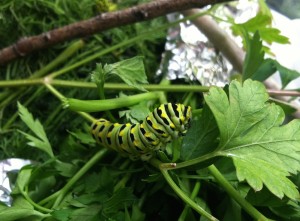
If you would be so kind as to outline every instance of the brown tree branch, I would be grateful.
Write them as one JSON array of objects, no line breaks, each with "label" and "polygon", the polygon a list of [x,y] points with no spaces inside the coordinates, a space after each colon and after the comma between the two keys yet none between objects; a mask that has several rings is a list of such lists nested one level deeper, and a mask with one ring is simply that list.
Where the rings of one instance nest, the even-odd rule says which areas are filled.
[{"label": "brown tree branch", "polygon": [[49,47],[49,46],[66,41],[71,39],[88,36],[108,29],[138,22],[148,20],[174,12],[194,8],[198,8],[213,4],[231,1],[229,0],[157,0],[119,11],[107,13],[104,13],[90,19],[74,23],[60,28],[54,29],[48,32],[38,35],[22,39],[13,45],[2,49],[0,52],[0,65],[5,64],[15,59],[26,55],[34,51]]}]

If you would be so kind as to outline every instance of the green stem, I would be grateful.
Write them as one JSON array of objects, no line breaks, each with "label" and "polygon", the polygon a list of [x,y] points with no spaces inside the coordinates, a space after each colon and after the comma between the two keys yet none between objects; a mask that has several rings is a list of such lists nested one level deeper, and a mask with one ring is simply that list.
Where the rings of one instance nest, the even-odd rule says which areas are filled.
[{"label": "green stem", "polygon": [[219,152],[215,152],[211,153],[204,155],[200,157],[195,158],[191,160],[189,160],[179,163],[173,164],[175,163],[163,163],[161,166],[161,167],[166,169],[167,170],[171,170],[178,169],[194,165],[202,162],[212,158],[220,155]]},{"label": "green stem", "polygon": [[[105,78],[104,74],[99,74],[96,81],[95,82],[97,86],[99,96],[100,100],[105,100],[106,98],[105,99],[105,95],[104,91],[105,93],[104,86]],[[113,122],[117,122],[116,118],[113,115],[108,109],[106,112],[105,110],[105,113],[107,117],[109,120],[109,121]]]},{"label": "green stem", "polygon": [[214,177],[216,180],[226,191],[235,201],[239,203],[244,210],[256,220],[264,221],[268,221],[269,219],[267,218],[262,214],[255,208],[242,197],[232,186],[223,176],[219,171],[214,165],[212,165],[208,167],[208,168],[210,172]]},{"label": "green stem", "polygon": [[51,85],[46,83],[45,85],[53,95],[57,97],[58,99],[62,101],[66,99],[64,96]]},{"label": "green stem", "polygon": [[3,87],[16,87],[27,86],[38,85],[43,84],[43,79],[41,78],[35,79],[31,79],[27,78],[29,79],[10,80],[8,80],[0,81],[0,88]]},{"label": "green stem", "polygon": [[83,65],[95,59],[99,59],[102,56],[109,53],[114,51],[122,47],[127,46],[133,44],[137,43],[135,42],[137,41],[149,38],[149,33],[147,37],[147,35],[140,35],[115,45],[105,49],[86,58],[74,64],[60,70],[52,73],[52,77],[56,77],[74,69]]},{"label": "green stem", "polygon": [[80,112],[78,111],[77,113],[87,120],[91,122],[94,122],[96,119],[90,115],[84,112]]},{"label": "green stem", "polygon": [[[160,103],[167,103],[167,99],[166,94],[162,91],[160,92],[158,93],[160,93],[159,98]],[[166,79],[164,79],[160,82],[159,86],[161,87],[165,86],[169,86],[170,85],[170,81]]]},{"label": "green stem", "polygon": [[37,78],[43,76],[48,73],[60,64],[61,64],[67,60],[68,60],[68,58],[72,56],[80,49],[84,46],[84,42],[83,40],[79,40],[73,43],[69,46],[52,61],[45,66],[41,69],[37,71],[30,76],[31,80],[33,78]]},{"label": "green stem", "polygon": [[49,202],[56,199],[59,195],[60,194],[60,190],[56,192],[46,198],[42,200],[37,204],[41,205],[44,205]]},{"label": "green stem", "polygon": [[187,96],[186,97],[183,102],[183,103],[186,107],[190,102],[192,97],[193,97],[194,93],[192,92],[188,92]]},{"label": "green stem", "polygon": [[[117,184],[114,187],[113,193],[114,192],[116,192],[122,188],[124,188],[127,182],[130,178],[132,174],[127,172],[124,176],[122,176],[121,180],[119,180]],[[130,163],[130,160],[126,160],[119,168],[121,170],[125,170],[123,169],[127,168]],[[131,167],[128,169],[132,169],[132,164]]]},{"label": "green stem", "polygon": [[[53,60],[45,66],[39,70],[35,72],[27,79],[14,80],[10,80],[0,81],[0,87],[16,87],[27,85],[31,85],[40,84],[44,83],[44,81],[41,77],[48,73],[60,64],[64,62],[71,56],[84,46],[84,41],[80,40],[72,44],[68,47],[60,54]],[[48,76],[51,77],[55,76],[55,74],[52,74]]]},{"label": "green stem", "polygon": [[[0,87],[15,87],[26,86],[31,85],[41,84],[45,83],[43,78],[38,78],[44,76],[45,74],[49,72],[67,59],[74,54],[77,50],[81,48],[84,44],[82,40],[76,42],[70,46],[65,50],[56,58],[48,64],[39,70],[35,72],[28,78],[27,79],[11,80],[0,81]],[[53,74],[47,76],[51,78]]]},{"label": "green stem", "polygon": [[37,209],[42,212],[49,213],[50,213],[53,211],[49,209],[41,206],[37,204],[28,196],[27,192],[23,191],[22,192],[21,190],[22,194],[27,201],[33,206]]},{"label": "green stem", "polygon": [[[49,89],[51,93],[55,95],[57,98],[63,102],[67,99],[68,98],[66,98],[58,91],[51,85],[49,84],[45,84],[45,86]],[[84,118],[91,122],[95,121],[95,118],[94,118],[90,115],[81,111],[75,111]]]},{"label": "green stem", "polygon": [[[80,48],[83,46],[83,41],[77,41],[61,53],[58,57],[48,64],[39,70],[33,73],[28,79],[22,80],[4,81],[0,81],[0,87],[8,87],[5,85],[10,85],[10,87],[30,85],[36,84],[40,84],[44,83],[44,79],[38,79],[36,80],[32,78],[37,78],[42,76],[44,75],[57,66],[62,63],[71,56]],[[25,87],[13,91],[9,90],[3,93],[3,96],[5,96],[5,100],[0,102],[0,109],[4,107],[17,97],[24,94],[24,91],[28,91],[26,86]],[[1,100],[3,99],[1,96]]]},{"label": "green stem", "polygon": [[20,89],[18,90],[13,93],[11,91],[8,93],[4,92],[5,96],[5,98],[1,101],[0,106],[0,110],[6,106],[11,103],[11,101],[20,96],[21,96],[21,95],[26,93],[26,90],[25,93],[23,89]]},{"label": "green stem", "polygon": [[[73,185],[94,165],[95,165],[97,161],[101,159],[107,151],[107,149],[103,149],[99,151],[80,169],[73,177],[72,177],[62,189],[58,191],[60,193],[54,193],[59,196],[56,199],[54,203],[53,208],[57,208],[65,196]],[[47,201],[46,199],[42,202],[40,203],[44,203]],[[51,196],[47,198],[54,198]]]},{"label": "green stem", "polygon": [[[144,88],[149,91],[156,91],[175,92],[208,92],[210,88],[211,87],[206,86],[190,85],[176,85],[156,84],[149,84],[147,85],[143,85]],[[103,86],[105,90],[126,90],[137,91],[137,89],[132,87],[125,84],[107,83]],[[84,86],[86,86],[90,88],[95,88],[95,86],[90,85],[93,83],[87,83],[85,82]],[[57,82],[57,80],[53,80],[53,85],[61,86],[63,85],[57,85],[57,83],[65,83],[63,82]],[[72,85],[73,87],[78,86],[76,85]]]},{"label": "green stem", "polygon": [[148,92],[150,93],[146,93],[123,97],[113,99],[99,100],[81,100],[69,98],[64,99],[63,101],[63,105],[64,107],[74,111],[93,112],[103,111],[115,109],[123,107],[127,107],[138,103],[144,100],[147,100],[158,99],[158,94],[154,92]]},{"label": "green stem", "polygon": [[[34,94],[29,97],[23,104],[24,107],[25,105],[25,107],[29,105],[33,100],[37,98],[37,96],[39,96],[41,92],[44,88],[42,87],[38,88],[34,93]],[[2,129],[4,130],[8,129],[11,125],[16,119],[18,116],[18,112],[15,112],[7,121],[3,127]]]},{"label": "green stem", "polygon": [[[201,186],[199,181],[197,181],[194,187],[190,197],[193,201],[198,194],[199,193],[200,187]],[[186,219],[186,217],[190,209],[190,206],[189,205],[185,205],[185,207],[183,211],[178,219],[178,221],[185,221]]]},{"label": "green stem", "polygon": [[170,175],[168,174],[168,170],[164,169],[166,168],[161,167],[162,163],[158,160],[154,158],[150,160],[150,163],[157,168],[159,168],[164,177],[170,186],[181,199],[197,212],[201,215],[212,221],[217,221],[218,219],[214,217],[210,214],[207,212],[197,204],[180,189],[172,179]]},{"label": "green stem", "polygon": [[[209,92],[210,87],[206,86],[190,85],[177,85],[157,84],[150,84],[142,86],[149,91],[156,91],[177,92]],[[14,87],[29,86],[42,84],[46,83],[44,78],[39,79],[12,80],[0,81],[0,88],[9,87]],[[96,84],[89,82],[82,82],[65,80],[51,79],[51,85],[56,86],[64,87],[81,88],[96,88]],[[118,90],[137,91],[138,89],[133,87],[126,84],[118,83],[107,83],[103,86],[105,90]]]},{"label": "green stem", "polygon": [[143,33],[132,38],[124,41],[111,47],[104,49],[98,53],[94,53],[94,54],[74,64],[60,70],[52,73],[51,77],[56,77],[62,74],[72,70],[85,64],[95,59],[99,59],[102,56],[125,46],[130,46],[128,45],[136,44],[137,41],[141,41],[149,39],[154,39],[162,36],[157,33],[163,33],[163,31],[169,29],[170,27],[178,25],[180,23],[207,14],[207,12],[201,12],[184,18],[176,21],[151,30]]},{"label": "green stem", "polygon": [[192,110],[192,112],[193,116],[200,115],[202,114],[203,110],[204,109],[195,109],[197,110]]}]

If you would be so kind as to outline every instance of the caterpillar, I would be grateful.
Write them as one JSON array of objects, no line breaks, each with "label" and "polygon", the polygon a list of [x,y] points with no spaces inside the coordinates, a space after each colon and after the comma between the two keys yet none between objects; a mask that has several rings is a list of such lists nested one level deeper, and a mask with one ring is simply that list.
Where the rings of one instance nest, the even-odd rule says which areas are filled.
[{"label": "caterpillar", "polygon": [[101,144],[105,147],[112,149],[118,152],[122,155],[134,160],[140,159],[145,161],[150,159],[154,155],[155,151],[165,148],[166,144],[174,139],[176,139],[180,136],[184,136],[189,128],[192,114],[191,107],[180,104],[166,103],[168,104],[163,104],[153,110],[141,123],[133,124],[128,123],[126,124],[113,123],[105,119],[101,118],[93,122],[91,132],[97,143]]}]

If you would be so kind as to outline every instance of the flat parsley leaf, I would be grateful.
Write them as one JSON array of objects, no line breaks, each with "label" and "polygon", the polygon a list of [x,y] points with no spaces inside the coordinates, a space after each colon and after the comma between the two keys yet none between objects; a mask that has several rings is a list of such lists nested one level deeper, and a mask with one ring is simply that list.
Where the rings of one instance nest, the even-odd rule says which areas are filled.
[{"label": "flat parsley leaf", "polygon": [[37,118],[36,120],[35,120],[32,115],[27,109],[27,108],[22,105],[19,102],[18,105],[19,115],[21,119],[35,135],[35,136],[29,134],[19,130],[19,132],[23,134],[29,140],[28,145],[39,149],[47,153],[51,158],[54,157],[54,156],[51,145],[48,139],[45,131],[42,125]]},{"label": "flat parsley leaf", "polygon": [[278,106],[272,103],[267,102],[269,97],[263,84],[249,79],[244,82],[242,86],[237,80],[232,82],[229,87],[229,98],[221,88],[212,88],[206,96],[205,94],[205,100],[213,113],[220,131],[220,142],[217,150],[219,155],[232,158],[237,171],[237,176],[240,182],[246,180],[253,189],[257,191],[261,190],[264,184],[273,194],[280,198],[285,195],[293,199],[297,198],[299,194],[295,186],[287,177],[291,173],[295,173],[300,170],[300,120],[294,120],[285,125],[282,125],[285,117],[282,109]]},{"label": "flat parsley leaf", "polygon": [[143,62],[143,58],[141,56],[137,56],[132,58],[120,61],[116,63],[107,65],[104,66],[104,73],[107,75],[116,75],[120,77],[125,83],[138,89],[142,91],[146,91],[142,84],[148,84],[147,78]]}]

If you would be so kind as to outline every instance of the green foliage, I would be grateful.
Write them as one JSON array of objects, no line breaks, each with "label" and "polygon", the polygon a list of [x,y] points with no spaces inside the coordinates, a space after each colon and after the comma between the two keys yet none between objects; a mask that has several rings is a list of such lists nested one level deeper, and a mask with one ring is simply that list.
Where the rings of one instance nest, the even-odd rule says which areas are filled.
[{"label": "green foliage", "polygon": [[264,59],[264,51],[262,51],[262,42],[260,39],[259,33],[257,32],[256,32],[251,40],[247,37],[246,39],[247,45],[247,51],[243,68],[243,74],[242,72],[243,78],[244,80],[250,78],[255,72],[262,63]]},{"label": "green foliage", "polygon": [[282,88],[284,88],[293,80],[299,77],[300,75],[300,73],[296,71],[292,70],[289,69],[285,67],[278,63],[278,61],[268,58],[270,59],[265,59],[254,73],[251,78],[255,80],[263,81],[273,74],[277,71],[279,72],[281,78],[282,84]]},{"label": "green foliage", "polygon": [[[254,34],[258,31],[260,35],[262,39],[262,40],[270,44],[273,42],[279,43],[281,44],[285,44],[289,43],[289,39],[286,37],[280,34],[280,30],[270,27],[272,20],[271,14],[266,12],[261,12],[251,19],[243,23],[239,24],[234,24],[232,27],[233,33],[237,35],[240,35],[245,38],[244,32],[246,29],[248,33]],[[245,45],[249,45],[246,43],[245,41]]]},{"label": "green foliage", "polygon": [[[288,177],[292,174],[296,174],[300,169],[300,158],[299,151],[300,147],[299,120],[295,120],[283,126],[284,112],[280,107],[268,101],[269,97],[263,84],[249,79],[242,84],[236,81],[231,82],[228,88],[223,89],[215,87],[211,88],[204,98],[206,103],[200,115],[196,115],[180,149],[180,143],[173,143],[167,154],[160,151],[159,155],[164,162],[172,162],[168,157],[173,155],[173,160],[179,160],[178,151],[181,149],[179,167],[193,166],[188,175],[186,171],[169,174],[175,182],[170,183],[172,188],[176,185],[185,193],[192,194],[193,181],[188,178],[192,177],[200,181],[205,188],[215,188],[204,182],[208,179],[212,179],[211,175],[204,171],[209,169],[208,165],[215,163],[223,172],[226,178],[237,183],[247,182],[254,191],[247,190],[245,195],[253,205],[268,206],[274,210],[273,214],[277,214],[280,209],[288,206],[292,211],[300,207],[296,204],[292,204],[289,198],[294,200],[299,196],[296,186]],[[97,161],[103,157],[100,151],[91,158],[85,162],[80,159],[73,163],[56,160],[52,160],[41,165],[23,168],[18,175],[16,187],[13,191],[15,198],[23,197],[31,208],[19,209],[16,205],[10,213],[3,210],[3,216],[9,220],[19,217],[26,212],[29,217],[34,217],[38,220],[50,216],[58,220],[76,220],[83,217],[87,220],[104,220],[108,217],[118,220],[143,220],[147,217],[135,203],[139,199],[137,195],[147,192],[147,184],[134,184],[130,188],[122,185],[130,179],[136,180],[136,170],[127,170],[121,173],[113,168],[114,164],[118,165],[118,160],[108,167],[102,167],[100,173],[98,168],[88,173],[86,169],[78,170],[78,165],[84,163],[84,168],[91,168]],[[38,137],[34,139],[29,135],[30,142],[36,142],[36,139],[47,140],[43,127],[26,108],[19,104],[20,116],[25,123]],[[225,220],[241,220],[242,214],[240,206],[234,202],[232,198],[228,197],[222,203],[230,205],[222,216]],[[205,209],[203,213],[206,218],[211,217],[206,213],[212,209],[207,200],[211,193],[206,196],[193,197],[193,201],[199,206]],[[64,187],[46,198],[41,191],[45,187],[57,189],[58,180],[70,179]],[[94,145],[89,136],[80,132],[70,132],[71,136],[86,145]],[[146,107],[145,101],[131,109],[133,117],[148,112],[143,108],[139,108],[142,103]],[[155,175],[143,180],[149,182],[161,182],[160,176]],[[194,216],[191,211],[184,210],[180,218]],[[30,197],[43,200],[37,205]],[[228,161],[221,160],[221,158],[232,159],[233,165]],[[71,193],[67,190],[76,183]],[[138,185],[141,192],[134,191]],[[236,189],[243,192],[246,187]],[[267,203],[265,198],[274,199]],[[223,180],[220,187],[226,186]],[[151,190],[155,192],[162,187]],[[184,199],[189,196],[182,195]],[[180,191],[175,188],[175,192]],[[52,205],[49,209],[47,205]]]},{"label": "green foliage", "polygon": [[[209,162],[217,156],[228,157],[232,159],[236,169],[237,177],[240,182],[247,181],[252,188],[256,191],[261,191],[264,183],[271,193],[280,198],[285,195],[293,199],[298,198],[298,192],[295,184],[287,177],[292,174],[296,174],[300,169],[300,158],[299,151],[300,147],[299,120],[295,120],[283,126],[284,114],[281,108],[275,104],[267,103],[268,99],[268,95],[264,87],[261,83],[247,79],[242,85],[236,81],[232,82],[229,87],[229,92],[228,96],[221,88],[212,88],[205,98],[208,107],[204,107],[203,113],[200,119],[193,122],[193,125],[186,137],[185,137],[181,155],[185,160],[198,158]],[[218,128],[213,124],[216,121]],[[215,141],[219,142],[218,146]],[[220,134],[218,139],[219,130]]]},{"label": "green foliage", "polygon": [[[1,125],[0,158],[21,157],[31,158],[35,163],[20,170],[12,193],[13,203],[11,207],[0,204],[0,220],[138,220],[214,220],[214,216],[221,220],[268,220],[265,216],[275,220],[300,220],[299,192],[300,147],[299,120],[284,123],[285,116],[281,108],[270,100],[263,85],[255,80],[263,81],[278,70],[281,77],[283,88],[291,81],[300,76],[297,72],[286,68],[273,59],[265,59],[264,54],[269,52],[265,43],[288,43],[288,39],[280,34],[279,30],[271,27],[271,14],[264,1],[260,0],[260,12],[252,19],[242,24],[232,24],[234,33],[242,36],[247,54],[243,71],[243,85],[235,81],[223,89],[214,87],[205,96],[205,104],[199,104],[199,94],[195,92],[186,95],[175,93],[158,91],[140,94],[133,91],[120,93],[118,87],[105,87],[111,83],[119,86],[120,80],[135,89],[145,91],[144,84],[153,83],[153,76],[159,64],[167,27],[163,18],[106,31],[74,44],[66,43],[30,56],[0,68],[0,78],[5,80],[16,79],[33,80],[39,72],[39,77],[47,77],[47,87],[31,88],[18,85],[13,89],[7,88],[0,92]],[[93,117],[81,111],[97,111],[94,117],[115,117],[118,122],[139,122],[155,107],[164,102],[157,99],[181,101],[193,105],[193,119],[188,134],[181,140],[170,143],[164,152],[158,152],[157,157],[148,162],[133,162],[96,145],[90,134],[90,121]],[[92,17],[102,11],[126,7],[141,1],[121,1],[117,6],[108,1],[65,1],[33,0],[16,3],[12,0],[4,0],[0,7],[0,44],[4,47],[24,36],[33,35],[80,20]],[[63,98],[70,109],[62,109],[56,98]],[[99,91],[85,81],[90,81],[90,72]],[[223,180],[213,171],[213,164],[218,169]],[[64,83],[55,81],[59,77],[68,81]],[[20,118],[15,114],[17,106]],[[57,90],[56,85],[65,87]],[[176,91],[176,84],[171,91]]]},{"label": "green foliage", "polygon": [[300,73],[294,70],[289,69],[283,66],[277,61],[269,58],[265,59],[264,56],[265,54],[263,50],[262,42],[260,38],[259,32],[256,32],[251,40],[245,32],[247,47],[247,51],[243,68],[243,79],[245,80],[249,78],[256,80],[263,81],[272,75],[277,71],[279,72],[281,79],[282,84],[282,88],[284,88],[293,80],[299,77]]},{"label": "green foliage", "polygon": [[219,133],[215,119],[208,106],[203,107],[203,112],[200,118],[193,119],[191,128],[188,131],[186,136],[184,137],[181,152],[181,158],[185,160],[189,160],[197,157],[202,156],[212,151],[217,147],[218,141],[217,136],[218,138]]},{"label": "green foliage", "polygon": [[103,90],[103,87],[105,79],[110,77],[111,75],[115,75],[121,78],[125,83],[142,91],[147,91],[139,84],[144,84],[148,83],[143,62],[141,56],[137,56],[139,57],[134,57],[129,59],[123,60],[113,64],[105,64],[103,68],[101,64],[97,64],[96,69],[92,74],[92,80],[96,83],[98,88],[102,90]]},{"label": "green foliage", "polygon": [[[149,109],[147,103],[150,103],[148,102],[140,102],[139,104],[129,107],[129,110],[121,111],[119,112],[119,116],[121,117],[125,117],[127,122],[137,123],[145,119],[149,114]],[[121,93],[121,97],[126,95],[122,95]]]},{"label": "green foliage", "polygon": [[[98,200],[102,198],[100,193],[99,196],[95,197],[91,194],[84,195],[70,202],[71,207],[68,209],[55,210],[51,215],[58,220],[64,221],[65,220],[75,220],[82,219],[83,216],[85,220],[105,220],[105,217],[113,217],[119,210],[124,208],[126,205],[130,205],[136,198],[132,195],[132,191],[128,188],[125,188],[118,191],[108,198],[103,196],[102,203]],[[125,214],[124,213],[120,216],[124,218]],[[96,203],[100,203],[104,206],[102,206]],[[101,214],[99,217],[99,212]]]},{"label": "green foliage", "polygon": [[284,118],[284,114],[281,108],[273,104],[267,104],[268,96],[262,83],[246,80],[242,86],[237,82],[231,82],[229,89],[229,98],[221,89],[215,88],[211,89],[209,95],[205,96],[205,100],[215,116],[220,132],[220,142],[217,149],[220,155],[231,157],[237,170],[237,174],[239,181],[247,181],[251,187],[258,191],[262,189],[263,183],[275,195],[281,198],[285,195],[293,199],[297,198],[298,194],[296,187],[287,177],[291,173],[296,174],[300,169],[300,156],[299,152],[300,146],[300,135],[299,131],[300,123],[298,119],[282,127]]},{"label": "green foliage", "polygon": [[[0,49],[18,40],[21,36],[26,37],[24,36],[36,35],[49,30],[77,21],[89,18],[96,15],[96,12],[93,7],[95,1],[85,0],[79,2],[71,0],[65,0],[56,2],[44,0],[36,0],[24,1],[16,3],[15,1],[9,0],[2,0],[0,7]],[[85,13],[80,13],[83,8],[85,9]]]},{"label": "green foliage", "polygon": [[15,207],[9,207],[11,208],[7,208],[0,210],[0,212],[1,220],[6,221],[13,221],[28,218],[32,220],[41,220],[46,217],[44,214],[32,209],[21,208]]},{"label": "green foliage", "polygon": [[32,114],[28,112],[28,110],[23,106],[19,103],[18,104],[19,114],[22,120],[27,126],[36,136],[36,137],[24,132],[20,131],[30,142],[26,143],[31,146],[39,149],[45,152],[50,156],[48,157],[54,157],[51,146],[49,142],[46,134],[43,127],[39,121],[40,120],[34,120]]}]

